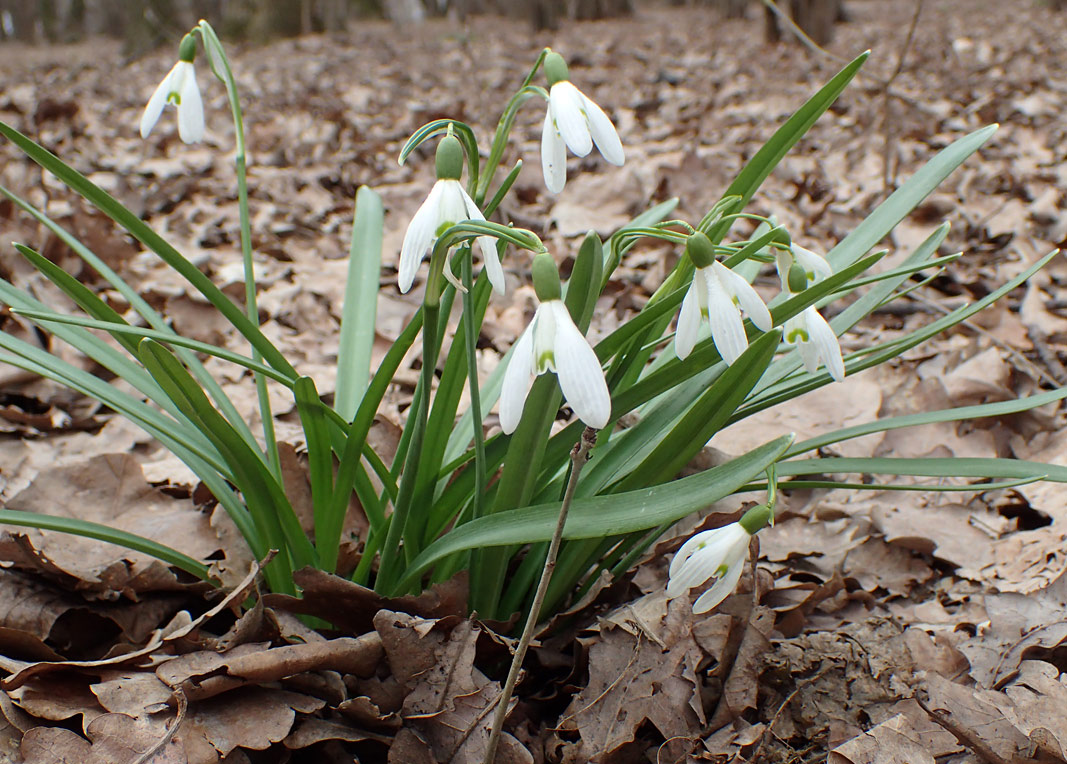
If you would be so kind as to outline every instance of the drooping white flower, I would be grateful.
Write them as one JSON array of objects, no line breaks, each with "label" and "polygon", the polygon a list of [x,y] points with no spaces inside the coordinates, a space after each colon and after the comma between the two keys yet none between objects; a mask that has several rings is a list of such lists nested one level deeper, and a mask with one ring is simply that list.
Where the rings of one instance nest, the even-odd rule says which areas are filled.
[{"label": "drooping white flower", "polygon": [[186,145],[202,141],[205,128],[203,106],[200,92],[198,86],[193,62],[195,54],[195,39],[190,35],[186,35],[180,47],[179,60],[162,80],[150,98],[140,120],[140,133],[142,138],[147,138],[157,122],[165,106],[170,102],[176,106],[179,137]]},{"label": "drooping white flower", "polygon": [[705,613],[720,604],[736,587],[742,572],[751,537],[769,522],[772,516],[771,511],[767,506],[762,505],[749,510],[739,521],[723,527],[699,533],[687,540],[676,554],[669,568],[666,592],[668,597],[673,598],[681,595],[713,578],[717,579],[714,585],[700,596],[693,605],[693,613]]},{"label": "drooping white flower", "polygon": [[[807,372],[815,372],[823,362],[834,381],[842,381],[846,374],[838,337],[813,304],[785,322],[784,338],[787,343],[797,346]],[[789,252],[779,252],[777,256],[777,267],[786,295],[792,295],[832,275],[834,270],[822,256],[793,243]]]},{"label": "drooping white flower", "polygon": [[544,66],[550,85],[548,106],[542,132],[541,152],[543,172],[547,188],[554,193],[562,192],[566,182],[566,148],[579,157],[589,155],[594,143],[604,158],[610,163],[621,167],[625,159],[623,148],[616,129],[603,110],[569,81],[566,64],[559,54],[552,52],[546,56]]},{"label": "drooping white flower", "polygon": [[713,248],[706,235],[698,232],[689,237],[686,250],[697,266],[691,284],[682,302],[675,339],[675,350],[678,357],[684,359],[692,352],[697,340],[702,320],[706,318],[710,325],[713,340],[723,360],[731,365],[749,347],[740,312],[742,308],[756,327],[763,331],[770,331],[773,325],[771,315],[759,295],[745,279],[714,259]]},{"label": "drooping white flower", "polygon": [[845,370],[839,341],[833,330],[814,306],[808,306],[802,312],[786,321],[784,339],[789,343],[797,346],[807,372],[816,372],[821,362],[825,365],[831,377],[839,382],[845,378]]},{"label": "drooping white flower", "polygon": [[789,289],[788,272],[794,261],[800,266],[809,286],[833,275],[833,269],[827,260],[820,255],[794,243],[790,245],[790,252],[778,251],[776,261],[777,269],[784,288]]},{"label": "drooping white flower", "polygon": [[[464,221],[485,221],[484,215],[460,183],[463,161],[463,149],[458,139],[449,133],[438,144],[436,159],[437,180],[430,193],[413,217],[405,234],[398,267],[398,285],[401,292],[407,292],[411,287],[420,264],[439,236],[446,229]],[[505,289],[505,281],[494,238],[481,235],[476,240],[489,281],[496,292],[503,295]],[[459,288],[463,288],[452,274],[446,257],[444,264],[444,275]]]},{"label": "drooping white flower", "polygon": [[[484,216],[458,180],[445,178],[437,180],[430,193],[413,217],[406,232],[401,251],[398,272],[398,284],[401,292],[407,292],[412,286],[416,272],[427,252],[432,248],[439,232],[453,225],[467,220],[484,221]],[[483,236],[477,238],[476,242],[491,285],[497,293],[504,294],[506,282],[493,237]]]},{"label": "drooping white flower", "polygon": [[535,289],[542,300],[531,322],[516,343],[502,382],[499,412],[501,428],[506,435],[514,432],[519,423],[534,377],[549,371],[556,372],[564,398],[579,418],[589,426],[599,429],[607,425],[611,412],[611,400],[600,362],[586,338],[574,323],[566,306],[559,297],[559,283],[557,274],[554,293],[543,288],[538,279],[538,266],[543,257],[555,269],[550,256],[544,253],[535,257],[534,268]]}]

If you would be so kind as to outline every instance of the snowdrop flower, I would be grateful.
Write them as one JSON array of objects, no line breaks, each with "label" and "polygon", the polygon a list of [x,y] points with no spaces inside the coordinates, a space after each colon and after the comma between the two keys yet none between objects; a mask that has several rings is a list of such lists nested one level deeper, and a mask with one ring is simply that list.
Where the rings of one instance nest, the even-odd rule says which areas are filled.
[{"label": "snowdrop flower", "polygon": [[845,370],[838,338],[825,319],[820,315],[815,306],[808,306],[799,314],[787,320],[784,329],[784,339],[789,343],[797,346],[807,372],[816,372],[821,362],[825,365],[831,377],[839,382],[845,378]]},{"label": "snowdrop flower", "polygon": [[540,253],[533,260],[533,282],[540,304],[532,321],[516,343],[502,382],[499,413],[501,428],[506,435],[514,432],[520,421],[534,376],[553,370],[556,374],[565,399],[579,418],[589,426],[599,429],[607,426],[611,411],[611,401],[600,362],[586,338],[574,323],[567,308],[560,298],[561,292],[558,271],[549,253]]},{"label": "snowdrop flower", "polygon": [[[814,306],[808,306],[799,314],[787,320],[784,327],[784,338],[787,343],[797,346],[805,367],[809,373],[817,370],[821,362],[835,381],[843,381],[845,372],[839,340],[829,325]],[[816,283],[833,274],[832,268],[826,260],[818,254],[792,243],[790,253],[780,251],[777,256],[777,268],[786,293],[790,295],[804,291],[809,284]]]},{"label": "snowdrop flower", "polygon": [[583,157],[589,154],[594,143],[608,163],[620,166],[624,164],[624,151],[615,127],[600,107],[569,82],[567,65],[559,53],[551,52],[545,56],[544,69],[550,85],[548,104],[542,135],[541,151],[543,172],[547,188],[554,193],[562,192],[566,182],[566,148],[570,149],[576,156]]},{"label": "snowdrop flower", "polygon": [[147,138],[156,124],[166,104],[173,103],[177,110],[178,128],[179,136],[184,143],[191,144],[202,140],[205,128],[202,98],[197,84],[194,63],[196,44],[193,34],[187,34],[181,42],[178,61],[160,83],[148,101],[140,122],[140,133],[142,138]]},{"label": "snowdrop flower", "polygon": [[714,248],[705,233],[697,232],[688,238],[686,250],[696,267],[692,282],[682,302],[675,339],[675,352],[680,359],[687,358],[695,346],[703,317],[708,319],[713,339],[722,359],[731,365],[747,349],[748,343],[740,312],[741,308],[761,331],[767,332],[774,326],[769,311],[755,290],[745,279],[714,259]]},{"label": "snowdrop flower", "polygon": [[[438,145],[436,157],[437,180],[430,193],[410,222],[403,241],[398,270],[398,284],[401,292],[407,292],[411,287],[417,270],[427,252],[431,249],[439,234],[451,226],[468,220],[485,221],[484,216],[459,181],[463,163],[463,149],[458,139],[447,134]],[[505,294],[504,274],[500,263],[495,240],[491,237],[483,236],[476,239],[491,285],[498,294]],[[451,273],[447,258],[445,262],[445,275],[457,288],[463,289]]]},{"label": "snowdrop flower", "polygon": [[669,568],[666,592],[669,598],[675,598],[713,578],[717,579],[713,586],[701,595],[693,605],[693,613],[705,613],[720,604],[737,586],[748,551],[750,538],[773,519],[771,511],[765,504],[750,509],[739,521],[717,529],[698,533],[684,543],[673,559]]},{"label": "snowdrop flower", "polygon": [[[825,258],[812,251],[793,243],[789,252],[778,250],[776,261],[778,273],[784,288],[793,294],[803,291],[808,285],[816,283],[833,275],[833,269]],[[804,277],[801,282],[800,276]]]}]

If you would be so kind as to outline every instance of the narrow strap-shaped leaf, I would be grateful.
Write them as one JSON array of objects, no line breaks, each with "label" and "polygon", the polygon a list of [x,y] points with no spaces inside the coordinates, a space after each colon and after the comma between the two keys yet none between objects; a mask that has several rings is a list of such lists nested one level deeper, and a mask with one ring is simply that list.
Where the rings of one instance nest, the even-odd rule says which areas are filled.
[{"label": "narrow strap-shaped leaf", "polygon": [[[1021,273],[975,303],[963,306],[921,328],[903,336],[869,349],[860,355],[845,357],[846,372],[850,374],[881,364],[943,331],[954,326],[979,312],[1023,283],[1059,254],[1059,250],[1054,250]],[[760,392],[735,413],[731,423],[739,420],[759,411],[792,399],[803,393],[828,383],[828,375],[822,374],[805,374],[795,379],[787,379]],[[836,334],[841,330],[841,314],[829,322]],[[844,320],[852,320],[847,315]]]},{"label": "narrow strap-shaped leaf", "polygon": [[357,192],[352,235],[349,255],[350,259],[341,321],[338,360],[337,388],[335,393],[336,411],[349,422],[355,415],[359,402],[369,383],[371,355],[375,333],[379,277],[382,260],[382,242],[384,211],[381,198],[367,186],[361,186]]},{"label": "narrow strap-shaped leaf", "polygon": [[[722,196],[741,196],[740,208],[744,206],[785,155],[840,95],[869,56],[869,51],[863,53],[848,64],[791,116],[750,160]],[[714,225],[707,233],[713,242],[721,241],[733,221],[725,219]]]},{"label": "narrow strap-shaped leaf", "polygon": [[107,321],[36,310],[16,309],[15,313],[44,324],[61,324],[101,330],[111,333],[116,339],[123,338],[122,344],[125,346],[131,337],[139,341],[132,344],[137,348],[141,339],[151,339],[166,345],[188,349],[230,362],[252,371],[261,373],[289,388],[294,386],[296,379],[241,354],[207,343],[166,332]]},{"label": "narrow strap-shaped leaf", "polygon": [[1013,400],[976,405],[891,417],[833,431],[795,444],[784,456],[788,458],[832,444],[874,433],[934,423],[969,420],[1012,414],[1026,411],[1067,398],[1067,387]]},{"label": "narrow strap-shaped leaf", "polygon": [[[47,278],[88,314],[99,321],[111,324],[128,325],[119,313],[105,303],[88,288],[61,268],[29,247],[16,243],[14,248]],[[114,337],[130,354],[136,356],[137,352],[137,342],[128,336],[119,334]]]},{"label": "narrow strap-shaped leaf", "polygon": [[[136,313],[142,317],[153,329],[177,336],[175,332],[159,314],[128,284],[99,257],[68,231],[50,218],[43,212],[1,185],[0,192],[50,230],[121,295]],[[177,354],[204,387],[226,417],[251,445],[256,446],[255,439],[243,418],[216,380],[208,373],[194,353],[179,347]]]},{"label": "narrow strap-shaped leaf", "polygon": [[1067,467],[1039,462],[1013,459],[965,457],[921,458],[883,457],[856,458],[824,458],[798,459],[781,462],[777,465],[778,477],[847,473],[969,478],[983,479],[1000,478],[1027,480],[1037,478],[1062,483],[1067,481]]},{"label": "narrow strap-shaped leaf", "polygon": [[[625,493],[576,499],[572,504],[563,535],[564,539],[589,538],[622,535],[676,521],[735,492],[777,460],[791,442],[791,435],[772,441],[726,463],[689,477]],[[438,560],[465,549],[532,543],[550,540],[559,515],[559,501],[550,504],[520,508],[485,516],[454,529],[423,551],[407,569],[403,583],[410,584]]]},{"label": "narrow strap-shaped leaf", "polygon": [[[235,483],[244,495],[251,515],[269,543],[283,553],[267,566],[268,570],[277,563],[278,570],[272,583],[283,586],[283,591],[293,591],[292,569],[315,563],[317,557],[281,487],[259,454],[255,454],[212,406],[202,390],[179,362],[161,345],[151,340],[143,340],[140,345],[142,362],[187,416],[198,425],[224,455],[234,474]],[[287,583],[283,576],[289,576]]]},{"label": "narrow strap-shaped leaf", "polygon": [[620,482],[613,492],[634,490],[643,485],[654,485],[673,478],[726,422],[757,382],[773,358],[781,335],[779,329],[762,335],[750,345],[740,358],[730,365],[707,391],[682,418],[680,422],[662,439],[655,450]]},{"label": "narrow strap-shaped leaf", "polygon": [[146,554],[178,568],[202,580],[212,582],[209,569],[206,565],[187,555],[163,544],[150,539],[99,523],[73,518],[60,517],[39,513],[4,509],[0,509],[0,524],[12,525],[61,532],[105,542]]},{"label": "narrow strap-shaped leaf", "polygon": [[312,379],[306,376],[298,378],[294,387],[295,399],[307,446],[310,484],[311,488],[316,547],[320,564],[325,571],[334,571],[337,559],[339,540],[344,518],[343,512],[340,518],[331,516],[333,481],[333,456],[325,408]]},{"label": "narrow strap-shaped leaf", "polygon": [[997,129],[997,125],[989,125],[961,138],[939,152],[894,192],[827,254],[827,260],[836,271],[853,262],[877,244],[953,171],[988,140]]},{"label": "narrow strap-shaped leaf", "polygon": [[199,477],[228,513],[258,559],[263,557],[268,549],[262,542],[246,507],[238,501],[228,484],[229,470],[212,444],[205,439],[203,444],[187,440],[187,421],[178,422],[93,375],[26,343],[0,331],[0,346],[11,353],[0,353],[0,361],[52,380],[105,404],[154,437],[188,466]]},{"label": "narrow strap-shaped leaf", "polygon": [[282,354],[231,300],[203,273],[157,233],[113,197],[51,153],[5,123],[0,122],[0,133],[13,142],[30,158],[103,212],[156,254],[181,275],[221,312],[224,316],[263,356],[266,361],[280,371],[296,376],[295,370]]}]

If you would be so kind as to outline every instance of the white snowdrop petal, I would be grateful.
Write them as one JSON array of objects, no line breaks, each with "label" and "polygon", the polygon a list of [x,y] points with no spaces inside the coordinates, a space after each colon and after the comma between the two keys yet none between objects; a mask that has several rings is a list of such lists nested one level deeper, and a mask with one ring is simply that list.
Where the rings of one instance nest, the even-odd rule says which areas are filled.
[{"label": "white snowdrop petal", "polygon": [[696,534],[688,539],[680,548],[672,560],[668,570],[668,594],[670,594],[674,579],[677,577],[688,559],[697,551],[701,548],[702,544],[708,543],[721,528],[709,531],[704,531]]},{"label": "white snowdrop petal", "polygon": [[157,122],[167,102],[167,98],[171,90],[171,82],[175,72],[178,68],[178,64],[175,65],[159,84],[150,98],[142,115],[139,128],[142,138],[147,138]]},{"label": "white snowdrop petal", "polygon": [[817,355],[825,365],[832,378],[839,382],[845,378],[845,370],[839,342],[831,327],[812,305],[806,310],[807,322],[811,345],[815,350]]},{"label": "white snowdrop petal", "polygon": [[833,275],[833,271],[832,267],[827,260],[818,254],[795,243],[791,245],[791,250],[796,260],[807,273],[813,273],[815,281],[819,281]]},{"label": "white snowdrop petal", "polygon": [[729,567],[724,575],[707,591],[700,596],[693,605],[694,615],[709,611],[721,603],[736,588],[743,570],[743,563],[739,561]]},{"label": "white snowdrop petal", "polygon": [[465,199],[466,195],[461,183],[454,179],[443,179],[436,182],[441,186],[441,192],[439,197],[437,223],[438,228],[444,223],[451,225],[468,220],[468,210]]},{"label": "white snowdrop petal", "polygon": [[686,359],[694,348],[699,334],[701,314],[697,295],[701,289],[706,289],[704,281],[697,272],[694,277],[686,294],[683,299],[678,319],[675,340],[675,352],[679,359]]},{"label": "white snowdrop petal", "polygon": [[557,374],[564,397],[579,418],[589,426],[600,429],[606,426],[610,418],[611,410],[610,394],[607,387],[600,362],[588,341],[573,322],[565,305],[559,299],[546,303],[555,316],[556,328],[554,348]]},{"label": "white snowdrop petal", "polygon": [[809,373],[813,373],[817,371],[819,364],[819,356],[818,349],[808,341],[799,343],[798,348],[805,370]]},{"label": "white snowdrop petal", "polygon": [[459,278],[455,276],[451,266],[451,258],[446,254],[443,260],[443,274],[445,279],[460,293],[466,293],[467,289]]},{"label": "white snowdrop petal", "polygon": [[590,99],[582,94],[583,101],[588,121],[588,126],[591,137],[601,154],[609,163],[619,166],[624,165],[625,157],[623,147],[615,127],[602,109]]},{"label": "white snowdrop petal", "polygon": [[500,295],[504,295],[506,290],[505,276],[501,264],[495,239],[484,236],[477,239],[477,245],[481,253],[483,266],[486,271],[488,279],[494,291]]},{"label": "white snowdrop petal", "polygon": [[500,425],[505,434],[510,434],[515,431],[521,419],[525,402],[533,380],[533,334],[537,321],[537,314],[515,344],[502,381],[499,408]]},{"label": "white snowdrop petal", "polygon": [[566,182],[566,147],[563,139],[556,129],[552,119],[551,106],[547,111],[542,133],[541,156],[543,173],[546,186],[550,192],[559,194],[563,189]]},{"label": "white snowdrop petal", "polygon": [[724,527],[696,534],[681,548],[670,566],[667,592],[669,596],[676,596],[717,576],[721,567],[735,557],[739,547],[747,548],[749,535],[737,522]]},{"label": "white snowdrop petal", "polygon": [[553,85],[550,91],[549,109],[556,126],[566,145],[576,156],[583,157],[588,155],[592,148],[592,141],[588,122],[584,109],[585,105],[583,96],[574,85],[567,81],[561,81]]},{"label": "white snowdrop petal", "polygon": [[179,62],[184,65],[181,76],[180,103],[177,108],[178,118],[179,137],[184,143],[189,144],[200,142],[203,137],[205,129],[204,114],[201,95],[198,86],[194,66],[189,62]]},{"label": "white snowdrop petal", "polygon": [[443,188],[439,180],[431,190],[426,199],[416,212],[408,226],[402,245],[398,269],[398,284],[400,291],[406,293],[411,287],[417,270],[434,239],[438,225],[439,199]]},{"label": "white snowdrop petal", "polygon": [[741,307],[752,321],[755,326],[764,332],[770,331],[773,326],[772,318],[762,299],[755,290],[743,277],[716,261],[713,266],[721,281],[727,288],[727,292],[736,297]]},{"label": "white snowdrop petal", "polygon": [[464,205],[467,220],[480,221],[484,221],[485,218],[478,206],[466,191],[460,184],[459,189]]},{"label": "white snowdrop petal", "polygon": [[735,362],[749,346],[740,314],[731,297],[723,288],[712,269],[702,269],[708,285],[708,302],[709,320],[713,339],[721,357],[728,364]]}]

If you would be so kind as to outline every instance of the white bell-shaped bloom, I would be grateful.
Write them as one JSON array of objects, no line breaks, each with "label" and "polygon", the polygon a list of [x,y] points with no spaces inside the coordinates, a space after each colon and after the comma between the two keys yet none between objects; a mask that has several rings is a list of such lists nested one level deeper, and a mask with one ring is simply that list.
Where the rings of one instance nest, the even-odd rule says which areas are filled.
[{"label": "white bell-shaped bloom", "polygon": [[586,96],[568,80],[560,80],[551,86],[546,115],[543,127],[541,149],[542,165],[546,186],[553,193],[562,192],[566,182],[566,148],[577,156],[583,157],[589,154],[594,144],[609,163],[619,166],[623,165],[625,157],[621,141],[612,122],[598,105]]},{"label": "white bell-shaped bloom", "polygon": [[702,319],[708,318],[713,340],[723,360],[731,365],[748,348],[748,342],[740,312],[742,308],[756,327],[765,332],[773,327],[771,315],[759,295],[745,279],[715,260],[710,266],[696,269],[690,286],[682,302],[675,339],[675,349],[678,357],[684,359],[691,353],[697,341]]},{"label": "white bell-shaped bloom", "polygon": [[788,284],[788,269],[794,260],[801,266],[809,286],[833,275],[833,270],[827,259],[814,252],[794,243],[790,245],[791,257],[790,253],[779,251],[777,255],[777,267],[782,284]]},{"label": "white bell-shaped bloom", "polygon": [[611,411],[611,400],[600,362],[591,346],[573,321],[567,308],[560,299],[551,299],[540,304],[531,323],[517,341],[502,381],[499,412],[501,428],[506,435],[514,432],[519,423],[534,377],[549,371],[556,372],[564,398],[579,418],[589,426],[600,429],[608,423]]},{"label": "white bell-shaped bloom", "polygon": [[177,110],[177,116],[179,136],[184,143],[191,144],[202,140],[205,128],[203,105],[192,61],[179,60],[160,83],[148,101],[140,122],[140,133],[142,138],[147,138],[157,122],[165,106],[169,103],[174,104]]},{"label": "white bell-shaped bloom", "polygon": [[[458,179],[439,179],[410,222],[403,241],[398,270],[398,284],[401,292],[406,292],[410,289],[419,266],[441,232],[451,226],[468,220],[485,221],[484,216]],[[503,294],[505,290],[505,279],[496,247],[496,242],[491,236],[477,237],[476,242],[491,285],[497,293]],[[446,260],[446,275],[451,276]]]},{"label": "white bell-shaped bloom", "polygon": [[789,343],[797,346],[807,372],[815,372],[821,363],[825,365],[831,377],[839,382],[845,378],[845,370],[839,341],[833,330],[813,305],[809,306],[799,314],[786,321],[784,339]]},{"label": "white bell-shaped bloom", "polygon": [[741,575],[749,546],[751,535],[739,521],[726,526],[694,535],[678,551],[670,564],[666,592],[668,597],[673,598],[681,595],[713,578],[717,579],[714,585],[700,596],[693,605],[693,613],[707,612],[722,602],[736,587]]}]

